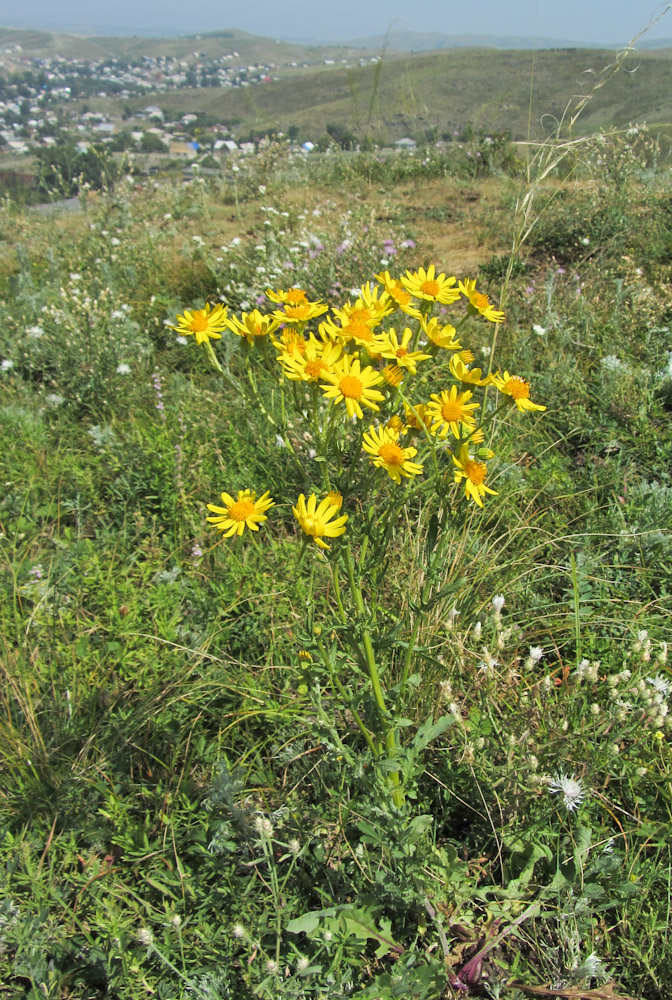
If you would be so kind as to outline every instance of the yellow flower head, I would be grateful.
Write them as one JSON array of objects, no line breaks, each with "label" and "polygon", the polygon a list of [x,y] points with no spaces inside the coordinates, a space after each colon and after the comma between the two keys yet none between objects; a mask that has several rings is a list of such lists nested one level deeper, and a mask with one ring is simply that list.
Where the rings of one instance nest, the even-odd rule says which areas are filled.
[{"label": "yellow flower head", "polygon": [[305,291],[299,288],[291,288],[287,291],[266,289],[266,296],[272,301],[279,304],[299,305],[307,302],[307,295]]},{"label": "yellow flower head", "polygon": [[484,481],[487,473],[487,465],[483,462],[477,461],[470,457],[468,443],[461,445],[459,457],[452,456],[455,467],[454,481],[458,483],[464,479],[465,495],[479,506],[483,507],[482,499],[486,493],[497,496],[497,492],[486,486]]},{"label": "yellow flower head", "polygon": [[404,448],[398,444],[399,433],[386,427],[376,430],[372,425],[367,433],[363,434],[363,448],[370,455],[375,466],[386,470],[388,474],[398,485],[402,477],[409,478],[422,473],[423,466],[410,460],[418,453],[414,447]]},{"label": "yellow flower head", "polygon": [[403,370],[398,364],[391,364],[384,367],[381,373],[386,384],[391,387],[399,386],[403,381]]},{"label": "yellow flower head", "polygon": [[530,386],[528,382],[521,377],[516,375],[509,375],[508,371],[504,371],[503,375],[497,375],[493,381],[499,391],[511,397],[515,402],[517,407],[521,412],[534,410],[541,411],[547,410],[545,406],[533,403],[530,399]]},{"label": "yellow flower head", "polygon": [[194,335],[198,344],[206,343],[211,339],[221,339],[222,331],[227,328],[227,308],[220,304],[212,308],[207,303],[204,309],[191,311],[185,310],[184,314],[177,316],[177,326],[172,326],[173,329],[184,335]]},{"label": "yellow flower head", "polygon": [[404,403],[405,417],[406,422],[409,428],[414,431],[420,431],[424,428],[429,429],[432,421],[432,417],[428,410],[427,404],[421,403],[413,405]]},{"label": "yellow flower head", "polygon": [[421,317],[421,323],[423,330],[429,341],[438,347],[453,351],[460,350],[461,346],[460,342],[455,339],[456,329],[450,324],[443,325],[438,318],[434,317],[429,318]]},{"label": "yellow flower head", "polygon": [[[333,313],[344,327],[352,317],[360,320],[372,329],[379,325],[386,316],[393,311],[393,306],[385,292],[380,298],[372,293],[368,286],[362,286],[362,297],[355,300],[354,304],[348,302],[341,308],[333,308]],[[376,287],[375,292],[379,292]]]},{"label": "yellow flower head", "polygon": [[372,387],[382,382],[382,376],[368,365],[362,370],[359,359],[352,359],[347,354],[334,364],[333,371],[324,376],[329,384],[321,386],[327,398],[333,399],[335,403],[345,401],[348,416],[363,419],[362,404],[375,412],[379,410],[378,402],[384,399],[383,394]]},{"label": "yellow flower head", "polygon": [[432,356],[418,351],[410,351],[409,348],[413,333],[411,329],[405,328],[400,341],[395,330],[391,327],[384,336],[380,354],[385,358],[393,360],[396,365],[406,369],[415,376],[418,362],[428,359]]},{"label": "yellow flower head", "polygon": [[327,497],[317,504],[317,497],[314,493],[309,496],[307,502],[305,495],[301,494],[298,499],[297,506],[292,508],[293,512],[303,531],[314,540],[317,545],[323,549],[331,548],[323,541],[323,537],[334,538],[343,534],[346,530],[345,526],[349,515],[343,515],[332,520],[340,508]]},{"label": "yellow flower head", "polygon": [[475,279],[467,279],[459,282],[459,290],[469,301],[470,306],[487,320],[496,323],[504,322],[504,313],[496,310],[489,300],[487,295],[480,293],[475,290],[476,283]]},{"label": "yellow flower head", "polygon": [[432,419],[431,432],[444,439],[450,431],[456,439],[460,437],[461,426],[467,434],[471,433],[475,427],[473,412],[479,407],[479,403],[468,403],[473,394],[470,390],[458,394],[458,387],[453,385],[449,391],[445,390],[438,395],[433,393],[427,406],[427,410]]},{"label": "yellow flower head", "polygon": [[400,434],[405,433],[407,429],[407,425],[401,417],[397,415],[394,415],[388,419],[384,426],[385,428]]},{"label": "yellow flower head", "polygon": [[339,511],[342,507],[343,501],[343,496],[338,490],[332,490],[326,494],[326,498],[330,503],[331,505],[336,506]]},{"label": "yellow flower head", "polygon": [[207,509],[217,515],[206,519],[223,533],[223,537],[230,537],[236,534],[242,535],[245,527],[258,532],[258,524],[266,520],[265,511],[274,505],[274,501],[270,498],[268,490],[257,500],[254,491],[247,489],[238,492],[237,500],[224,491],[221,495],[223,506],[207,504]]},{"label": "yellow flower head", "polygon": [[241,321],[234,317],[230,317],[227,324],[234,334],[245,338],[249,344],[253,344],[256,338],[271,335],[276,331],[279,325],[279,321],[270,316],[262,314],[258,309],[254,309],[251,313],[242,313]]},{"label": "yellow flower head", "polygon": [[279,339],[272,337],[271,339],[274,347],[280,352],[279,359],[281,355],[294,356],[303,356],[306,352],[308,343],[300,332],[291,328],[283,330]]},{"label": "yellow flower head", "polygon": [[317,382],[324,378],[341,355],[342,349],[341,345],[333,342],[326,343],[316,339],[312,334],[308,341],[303,342],[305,346],[303,350],[297,349],[286,350],[283,343],[277,359],[281,365],[284,373],[287,378],[294,381]]},{"label": "yellow flower head", "polygon": [[338,340],[342,342],[352,340],[358,345],[364,347],[371,352],[377,353],[379,337],[375,333],[367,308],[363,307],[347,314],[342,310],[335,310],[340,325],[338,325],[330,318],[319,325],[319,332],[324,339]]},{"label": "yellow flower head", "polygon": [[325,313],[328,309],[328,305],[317,302],[311,302],[305,300],[295,304],[288,302],[284,303],[283,309],[274,310],[273,317],[280,323],[284,323],[292,325],[298,325],[306,323]]},{"label": "yellow flower head", "polygon": [[417,319],[421,318],[421,313],[415,305],[412,300],[411,294],[404,288],[400,281],[391,277],[389,271],[385,271],[375,275],[376,279],[384,286],[385,291],[396,307],[400,309],[405,313]]},{"label": "yellow flower head", "polygon": [[472,370],[467,367],[459,354],[455,354],[450,358],[449,367],[452,375],[459,381],[480,386],[488,385],[493,383],[495,376],[491,374],[482,377],[482,371],[479,367]]},{"label": "yellow flower head", "polygon": [[427,301],[449,304],[459,299],[459,290],[453,287],[457,279],[453,276],[447,278],[444,272],[436,276],[434,264],[427,269],[420,268],[415,272],[408,271],[400,279],[403,286],[410,294]]}]

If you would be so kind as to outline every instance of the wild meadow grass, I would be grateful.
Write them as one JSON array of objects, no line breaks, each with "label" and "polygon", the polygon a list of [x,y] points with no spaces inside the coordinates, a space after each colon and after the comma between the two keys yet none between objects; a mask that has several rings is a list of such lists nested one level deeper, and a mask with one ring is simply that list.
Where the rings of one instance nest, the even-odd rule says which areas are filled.
[{"label": "wild meadow grass", "polygon": [[[294,161],[280,148],[223,180],[119,186],[75,218],[43,218],[3,204],[0,307],[2,670],[0,713],[0,996],[69,998],[436,998],[455,995],[665,998],[670,990],[670,609],[672,578],[672,297],[672,191],[668,161],[635,135],[597,139],[568,171],[565,159],[538,181],[527,239],[515,242],[528,185],[522,160],[454,178],[421,153],[386,166],[372,155]],[[344,404],[283,375],[270,342],[260,368],[261,347],[227,329],[210,344],[223,375],[177,317],[224,302],[228,318],[283,309],[265,291],[303,288],[309,300],[343,306],[383,270],[398,277],[434,263],[446,275],[472,280],[507,317],[500,325],[470,311],[458,333],[480,370],[520,375],[543,410],[522,413],[496,386],[472,387],[487,422],[483,509],[469,499],[449,453],[423,433],[387,441],[408,451],[401,480],[352,446],[379,418],[343,420]],[[439,212],[458,213],[483,264],[478,274],[430,256],[425,243]],[[205,506],[252,489],[258,530],[222,538]],[[298,499],[328,489],[342,493],[344,508],[321,512],[337,528],[322,551]],[[426,396],[452,384],[447,353]],[[379,328],[418,326],[398,313]],[[267,490],[276,506],[255,507]]]}]

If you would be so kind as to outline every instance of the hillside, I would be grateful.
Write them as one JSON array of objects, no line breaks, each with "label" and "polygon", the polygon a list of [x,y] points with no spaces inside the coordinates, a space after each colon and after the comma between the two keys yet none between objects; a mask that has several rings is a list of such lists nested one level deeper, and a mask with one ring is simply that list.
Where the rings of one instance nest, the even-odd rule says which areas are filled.
[{"label": "hillside", "polygon": [[[423,135],[427,129],[437,129],[438,135],[458,129],[467,123],[494,130],[510,130],[516,139],[541,136],[564,111],[568,99],[587,93],[610,58],[604,51],[580,50],[545,51],[540,53],[473,49],[386,56],[381,64],[362,67],[321,67],[319,72],[305,70],[299,87],[295,78],[276,81],[256,88],[180,90],[156,96],[168,116],[201,111],[229,120],[239,119],[242,128],[282,128],[297,124],[303,137],[317,136],[329,122],[336,122],[363,136],[370,120],[370,133],[384,141],[395,140],[409,133]],[[672,122],[671,53],[637,54],[629,64],[630,72],[618,72],[606,87],[595,93],[581,120],[581,129],[588,131],[611,125],[624,125],[634,121],[661,124]],[[112,111],[114,101],[91,101],[91,106]],[[140,98],[130,104],[140,107],[147,103]]]}]

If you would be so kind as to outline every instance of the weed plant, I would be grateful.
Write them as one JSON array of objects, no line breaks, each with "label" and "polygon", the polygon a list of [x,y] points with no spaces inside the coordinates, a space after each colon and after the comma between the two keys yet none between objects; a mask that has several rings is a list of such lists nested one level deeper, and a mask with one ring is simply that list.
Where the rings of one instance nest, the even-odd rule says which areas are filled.
[{"label": "weed plant", "polygon": [[[348,605],[343,623],[329,567],[312,542],[296,568],[303,533],[290,508],[325,485],[317,448],[298,425],[273,427],[280,371],[259,381],[260,405],[249,407],[176,327],[179,314],[224,302],[231,317],[269,306],[265,289],[305,288],[311,300],[346,300],[376,273],[428,267],[421,217],[393,228],[372,206],[341,205],[332,155],[288,163],[283,152],[261,176],[232,180],[153,184],[139,191],[129,179],[73,219],[41,218],[3,202],[0,223],[6,242],[0,269],[0,420],[2,424],[0,726],[0,995],[14,998],[284,997],[440,998],[457,988],[518,1000],[529,995],[666,998],[670,989],[669,925],[671,492],[670,187],[667,166],[636,145],[626,157],[607,135],[596,146],[615,166],[598,179],[550,172],[543,189],[554,198],[515,255],[524,264],[509,272],[494,355],[490,325],[469,319],[473,368],[521,372],[545,412],[491,411],[498,462],[486,481],[499,495],[469,506],[458,483],[445,492],[452,525],[436,569],[440,601],[424,596],[427,552],[440,543],[428,496],[414,496],[381,550],[375,587],[354,574],[368,611],[387,712],[381,710],[347,635],[362,643],[362,617]],[[252,487],[277,499],[255,543],[218,537],[204,517],[219,494]],[[481,232],[498,257],[510,229],[512,179],[501,178]],[[327,542],[360,560],[368,507],[352,494],[345,534]],[[222,368],[244,379],[244,341],[228,332],[217,355]],[[395,187],[392,171],[414,164],[413,183],[423,184],[420,153],[369,183]],[[477,277],[496,300],[501,266]],[[471,176],[474,192],[494,181]]]}]

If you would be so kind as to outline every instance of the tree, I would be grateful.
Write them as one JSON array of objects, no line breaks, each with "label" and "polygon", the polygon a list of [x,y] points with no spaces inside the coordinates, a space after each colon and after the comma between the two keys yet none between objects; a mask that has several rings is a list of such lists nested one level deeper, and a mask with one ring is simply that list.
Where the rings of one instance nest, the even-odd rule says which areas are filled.
[{"label": "tree", "polygon": [[167,145],[161,140],[159,136],[154,133],[148,132],[144,132],[140,143],[142,151],[147,153],[156,152],[164,152],[168,151]]}]

